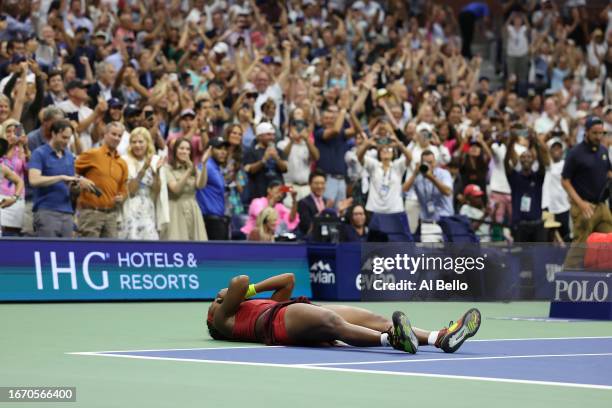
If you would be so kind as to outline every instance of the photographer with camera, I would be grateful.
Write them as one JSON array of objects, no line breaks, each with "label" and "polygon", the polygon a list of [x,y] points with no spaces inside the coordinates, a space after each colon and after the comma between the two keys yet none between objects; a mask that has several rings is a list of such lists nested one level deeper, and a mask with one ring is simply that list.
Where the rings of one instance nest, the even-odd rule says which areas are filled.
[{"label": "photographer with camera", "polygon": [[[285,138],[277,143],[278,149],[282,150],[287,159],[287,172],[283,174],[283,178],[286,185],[291,186],[296,192],[298,201],[310,194],[310,189],[308,181],[312,162],[319,160],[319,151],[310,137],[312,130],[312,125],[309,125],[305,119],[304,111],[300,108],[296,108],[291,114],[289,124],[288,133]],[[285,205],[290,207],[291,203],[287,200],[285,200]]]},{"label": "photographer with camera", "polygon": [[[406,176],[405,181],[409,180],[412,175],[417,176],[422,154],[427,151],[434,155],[435,163],[446,163],[450,162],[450,154],[447,148],[444,146],[434,144],[438,139],[433,126],[426,122],[421,122],[415,128],[413,123],[407,126],[407,134],[412,126],[416,135],[407,147],[411,153],[413,159]],[[420,208],[419,200],[413,188],[403,189],[406,192],[405,209],[408,216],[410,225],[412,225],[412,232],[414,233],[418,225],[421,211]]]},{"label": "photographer with camera", "polygon": [[[386,214],[401,213],[405,215],[402,199],[402,177],[413,158],[410,152],[389,128],[388,124],[383,122],[378,124],[373,130],[376,136],[366,140],[358,147],[357,156],[359,161],[369,176],[370,185],[366,208],[369,212]],[[377,151],[377,157],[366,157],[366,151],[374,147]],[[400,150],[403,156],[396,158],[396,150]]]},{"label": "photographer with camera", "polygon": [[429,231],[442,234],[439,228],[428,227],[424,228],[425,224],[430,226],[440,220],[441,217],[450,216],[454,215],[453,202],[453,181],[450,173],[446,170],[437,166],[435,154],[430,150],[424,150],[421,155],[421,163],[416,172],[415,170],[403,185],[403,192],[409,191],[414,185],[414,191],[417,197],[420,207],[420,214],[421,236],[425,235],[425,231]]}]

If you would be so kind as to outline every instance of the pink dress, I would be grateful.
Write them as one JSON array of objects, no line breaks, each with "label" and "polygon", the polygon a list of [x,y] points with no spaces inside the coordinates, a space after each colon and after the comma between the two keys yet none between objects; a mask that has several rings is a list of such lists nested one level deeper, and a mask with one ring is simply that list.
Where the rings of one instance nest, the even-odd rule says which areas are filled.
[{"label": "pink dress", "polygon": [[[257,216],[268,206],[268,200],[265,196],[260,198],[257,198],[252,201],[249,207],[249,217],[246,224],[240,229],[247,237],[251,231],[256,227]],[[282,221],[286,226],[287,230],[292,231],[299,225],[299,215],[297,212],[293,221],[290,221],[290,210],[281,203],[280,202],[275,204],[274,208],[279,215],[275,227],[278,233],[278,228]]]},{"label": "pink dress", "polygon": [[[21,147],[15,147],[10,158],[6,155],[0,159],[0,163],[12,170],[15,173],[23,180],[25,179],[27,168],[27,162],[25,158],[24,152]],[[11,196],[15,194],[16,186],[9,179],[4,178],[0,184],[0,195],[7,196]],[[21,195],[22,199],[25,194],[25,188]]]}]

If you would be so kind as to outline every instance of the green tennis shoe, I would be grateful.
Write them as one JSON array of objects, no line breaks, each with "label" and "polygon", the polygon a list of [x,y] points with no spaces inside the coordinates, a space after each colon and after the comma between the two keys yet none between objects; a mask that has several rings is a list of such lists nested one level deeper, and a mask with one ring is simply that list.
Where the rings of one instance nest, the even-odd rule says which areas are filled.
[{"label": "green tennis shoe", "polygon": [[479,329],[481,321],[481,314],[478,309],[472,308],[465,313],[461,318],[454,323],[451,320],[449,327],[441,330],[435,345],[447,353],[453,353],[460,348],[463,343],[469,338],[474,336]]},{"label": "green tennis shoe", "polygon": [[404,313],[400,311],[395,311],[392,316],[393,327],[390,328],[389,341],[394,349],[414,354],[418,351],[418,341],[409,321]]}]

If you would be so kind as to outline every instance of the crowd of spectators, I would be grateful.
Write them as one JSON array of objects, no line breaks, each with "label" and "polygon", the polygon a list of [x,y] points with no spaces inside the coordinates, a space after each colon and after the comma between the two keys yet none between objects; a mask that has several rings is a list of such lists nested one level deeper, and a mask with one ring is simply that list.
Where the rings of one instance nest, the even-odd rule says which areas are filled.
[{"label": "crowd of spectators", "polygon": [[534,242],[584,240],[593,231],[612,232],[609,204],[612,142],[612,7],[594,10],[581,0],[512,0],[454,6],[447,2],[420,0],[298,0],[276,1],[244,0],[33,0],[0,3],[0,222],[3,236],[92,237],[151,240],[278,240],[311,239],[334,241],[398,240],[453,240],[453,232],[463,230],[483,241]]}]

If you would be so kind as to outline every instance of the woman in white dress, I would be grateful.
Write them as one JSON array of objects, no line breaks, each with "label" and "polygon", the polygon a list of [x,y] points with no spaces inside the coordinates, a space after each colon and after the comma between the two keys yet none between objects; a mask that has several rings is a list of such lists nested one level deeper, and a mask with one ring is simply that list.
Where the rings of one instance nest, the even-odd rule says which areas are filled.
[{"label": "woman in white dress", "polygon": [[166,188],[161,179],[165,178],[163,174],[163,160],[155,154],[155,148],[149,131],[143,127],[137,127],[130,133],[128,152],[123,158],[128,166],[128,199],[124,202],[120,234],[120,238],[138,240],[159,240],[158,221],[163,210],[163,202],[167,202],[167,191],[161,191]]}]

